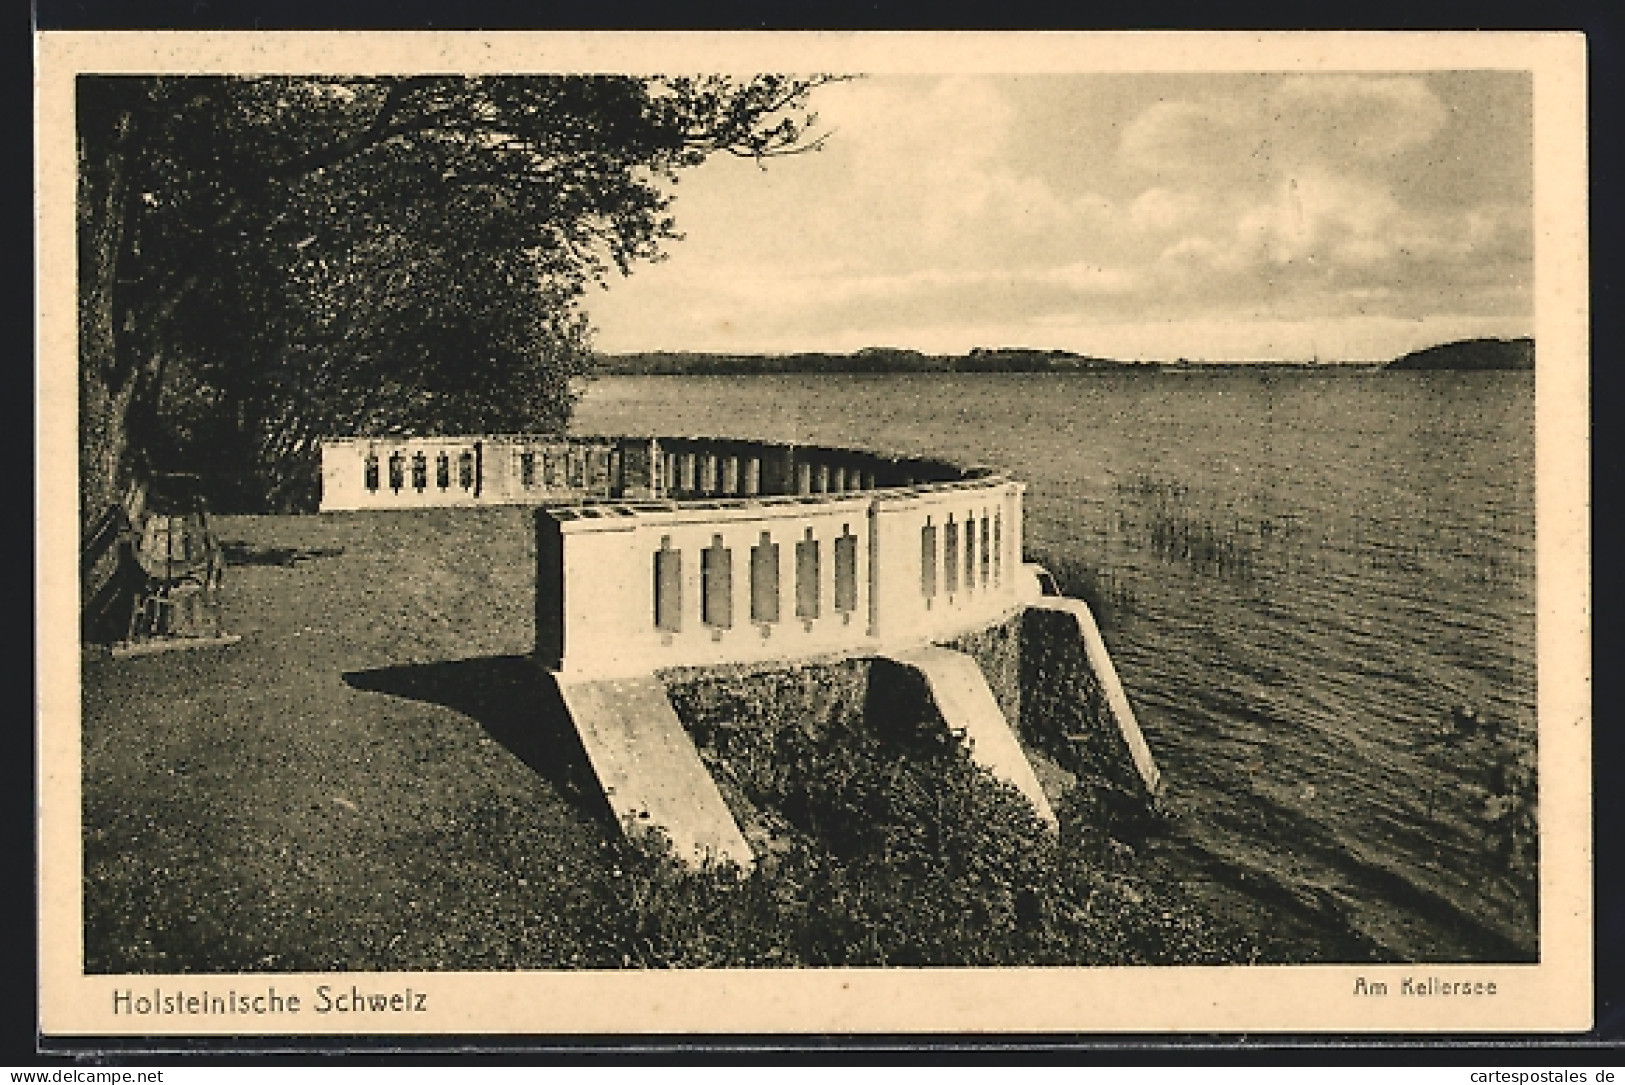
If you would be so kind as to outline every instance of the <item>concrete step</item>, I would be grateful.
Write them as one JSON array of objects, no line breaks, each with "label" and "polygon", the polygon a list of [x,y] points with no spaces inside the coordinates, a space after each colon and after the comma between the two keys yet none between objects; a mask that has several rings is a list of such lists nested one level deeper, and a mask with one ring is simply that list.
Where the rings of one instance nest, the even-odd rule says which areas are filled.
[{"label": "concrete step", "polygon": [[916,671],[924,678],[937,708],[949,729],[969,740],[972,759],[1001,780],[1013,785],[1030,801],[1041,818],[1053,827],[1058,822],[1012,727],[1002,713],[976,660],[963,653],[933,645],[883,654],[884,658]]},{"label": "concrete step", "polygon": [[663,829],[671,839],[678,857],[697,868],[708,858],[733,860],[748,872],[753,866],[752,852],[671,705],[662,684],[652,676],[604,680],[573,680],[559,675],[558,687],[611,809],[620,818]]}]

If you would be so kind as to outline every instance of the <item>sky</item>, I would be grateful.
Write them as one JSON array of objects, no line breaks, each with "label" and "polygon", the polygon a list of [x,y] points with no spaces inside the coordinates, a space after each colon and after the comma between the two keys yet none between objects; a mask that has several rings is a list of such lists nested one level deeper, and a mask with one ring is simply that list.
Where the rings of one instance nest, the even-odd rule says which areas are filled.
[{"label": "sky", "polygon": [[672,209],[683,238],[660,263],[641,266],[586,299],[601,351],[683,350],[727,352],[849,351],[875,345],[959,354],[978,346],[1059,349],[1122,359],[1378,360],[1458,337],[1530,335],[1533,327],[1532,86],[1528,73],[1479,71],[1419,74],[872,76],[818,89],[811,103],[828,138],[820,152],[755,163],[719,155],[680,177]]}]

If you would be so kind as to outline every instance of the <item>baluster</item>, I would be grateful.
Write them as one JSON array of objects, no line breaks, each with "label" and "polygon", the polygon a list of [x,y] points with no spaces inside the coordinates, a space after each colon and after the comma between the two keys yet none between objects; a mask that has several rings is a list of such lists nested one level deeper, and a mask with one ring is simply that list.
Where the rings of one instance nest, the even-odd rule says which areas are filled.
[{"label": "baluster", "polygon": [[966,592],[974,591],[976,575],[976,542],[975,533],[976,521],[973,514],[968,514],[964,522],[963,532],[964,544],[964,572],[963,581]]},{"label": "baluster", "polygon": [[[751,621],[758,623],[777,623],[780,615],[779,586],[779,545],[772,541],[770,532],[764,531],[760,533],[759,543],[751,551]],[[768,633],[764,627],[764,636]]]},{"label": "baluster", "polygon": [[809,625],[820,616],[820,564],[819,543],[814,537],[814,528],[806,527],[804,539],[796,543],[796,614]]},{"label": "baluster", "polygon": [[681,631],[682,584],[682,552],[671,547],[671,536],[663,536],[659,550],[654,553],[654,577],[655,581],[654,618],[656,628],[664,633],[675,634]]},{"label": "baluster", "polygon": [[842,524],[842,536],[836,538],[834,545],[835,557],[835,608],[842,616],[843,621],[850,621],[850,616],[857,608],[857,552],[858,540],[852,533],[849,524]]},{"label": "baluster", "polygon": [[980,522],[980,579],[982,585],[985,589],[989,585],[990,567],[990,544],[991,524],[985,507]]},{"label": "baluster", "polygon": [[724,545],[722,535],[715,534],[711,546],[701,551],[702,621],[713,628],[713,637],[720,637],[722,631],[732,627],[732,574],[731,551]]},{"label": "baluster", "polygon": [[928,607],[937,593],[937,528],[931,524],[931,518],[927,517],[925,525],[921,528],[921,585],[922,595],[926,598]]}]

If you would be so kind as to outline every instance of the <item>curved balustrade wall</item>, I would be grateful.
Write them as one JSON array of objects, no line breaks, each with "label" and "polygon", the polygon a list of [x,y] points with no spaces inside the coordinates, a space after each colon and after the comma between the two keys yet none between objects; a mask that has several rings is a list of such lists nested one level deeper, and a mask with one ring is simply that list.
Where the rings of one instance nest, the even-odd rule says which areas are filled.
[{"label": "curved balustrade wall", "polygon": [[804,496],[962,480],[989,472],[963,469],[944,462],[842,449],[708,438],[593,437],[575,438],[502,435],[495,436],[351,438],[322,442],[322,511],[498,504],[535,504],[588,500],[685,499],[709,497]]},{"label": "curved balustrade wall", "polygon": [[942,640],[1011,614],[1022,601],[1021,539],[1022,485],[991,469],[841,449],[691,438],[587,438],[480,437],[333,441],[323,446],[324,510],[537,503],[537,656],[551,670],[582,676],[631,675],[671,667],[793,658]]}]

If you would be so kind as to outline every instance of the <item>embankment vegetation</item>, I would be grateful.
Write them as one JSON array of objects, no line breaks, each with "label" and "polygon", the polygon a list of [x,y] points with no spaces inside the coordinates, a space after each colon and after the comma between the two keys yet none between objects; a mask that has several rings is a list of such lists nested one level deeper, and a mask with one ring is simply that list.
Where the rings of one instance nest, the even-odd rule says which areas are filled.
[{"label": "embankment vegetation", "polygon": [[[754,878],[737,884],[728,870],[685,876],[651,854],[641,874],[683,903],[650,916],[666,964],[993,965],[1228,963],[1251,960],[1256,952],[1247,936],[1219,928],[1173,886],[1158,884],[1136,870],[1133,817],[1112,817],[1102,790],[1071,779],[1058,805],[1059,833],[1046,826],[1021,794],[976,765],[921,697],[864,682],[864,661],[747,673],[694,674],[672,681],[673,699],[733,807],[766,853]],[[722,928],[737,940],[719,956],[714,933]],[[719,926],[708,914],[720,905],[728,920]]]}]

